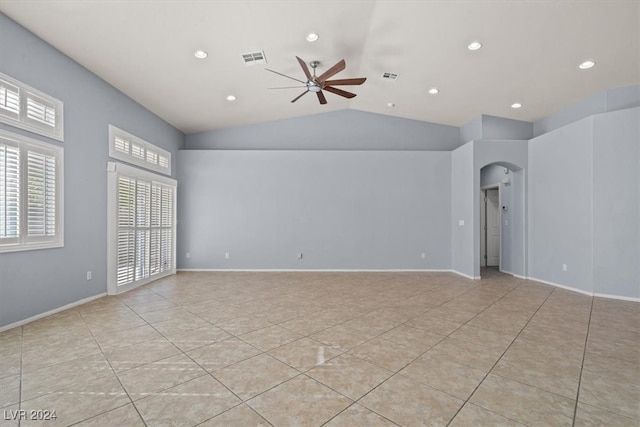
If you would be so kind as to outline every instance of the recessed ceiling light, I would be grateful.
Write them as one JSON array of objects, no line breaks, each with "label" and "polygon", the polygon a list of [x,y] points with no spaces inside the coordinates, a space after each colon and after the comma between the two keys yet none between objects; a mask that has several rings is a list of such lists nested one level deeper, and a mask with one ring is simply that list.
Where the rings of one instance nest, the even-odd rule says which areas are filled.
[{"label": "recessed ceiling light", "polygon": [[513,103],[511,106],[511,108],[516,109],[518,109],[522,107],[522,104],[520,103]]},{"label": "recessed ceiling light", "polygon": [[203,59],[207,57],[208,55],[208,53],[206,51],[202,50],[197,50],[194,52],[194,56],[199,59]]},{"label": "recessed ceiling light", "polygon": [[229,101],[234,101],[236,100],[236,96],[232,95],[229,95],[225,98]]},{"label": "recessed ceiling light", "polygon": [[595,62],[591,60],[586,60],[588,61],[585,61],[580,64],[579,63],[579,68],[584,70],[585,69],[589,69],[595,66]]},{"label": "recessed ceiling light", "polygon": [[482,43],[481,43],[477,41],[473,41],[467,46],[469,50],[470,50],[474,51],[479,49],[482,47]]},{"label": "recessed ceiling light", "polygon": [[435,95],[439,93],[439,89],[435,88],[432,88],[428,90],[428,93],[432,95]]},{"label": "recessed ceiling light", "polygon": [[391,102],[390,102],[386,104],[388,105],[386,106],[391,107],[395,107],[396,104]]},{"label": "recessed ceiling light", "polygon": [[318,40],[319,36],[318,34],[314,33],[309,33],[306,38],[307,41],[310,42],[314,42]]}]

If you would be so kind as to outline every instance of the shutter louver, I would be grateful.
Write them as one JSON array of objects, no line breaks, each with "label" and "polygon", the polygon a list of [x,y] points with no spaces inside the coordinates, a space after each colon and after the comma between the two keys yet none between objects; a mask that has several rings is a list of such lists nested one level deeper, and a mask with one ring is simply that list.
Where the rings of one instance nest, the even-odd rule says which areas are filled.
[{"label": "shutter louver", "polygon": [[20,111],[20,93],[18,88],[5,82],[0,79],[0,108],[13,115],[18,118]]},{"label": "shutter louver", "polygon": [[55,181],[56,171],[55,158],[38,152],[27,151],[27,236],[32,237],[48,237],[55,236],[56,200],[55,193],[56,185]]},{"label": "shutter louver", "polygon": [[114,142],[114,146],[116,150],[126,154],[129,154],[130,144],[127,140],[116,136]]},{"label": "shutter louver", "polygon": [[0,144],[0,239],[18,239],[20,232],[20,206],[19,202],[20,196],[20,152],[19,148],[10,145]]},{"label": "shutter louver", "polygon": [[122,285],[134,281],[135,277],[135,265],[136,261],[135,256],[135,180],[124,177],[120,177],[118,181],[118,204],[117,221],[118,225],[117,242],[117,266],[116,281],[117,285]]},{"label": "shutter louver", "polygon": [[55,128],[56,124],[56,111],[54,105],[47,105],[33,97],[29,96],[27,98],[27,117],[30,119],[48,126]]}]

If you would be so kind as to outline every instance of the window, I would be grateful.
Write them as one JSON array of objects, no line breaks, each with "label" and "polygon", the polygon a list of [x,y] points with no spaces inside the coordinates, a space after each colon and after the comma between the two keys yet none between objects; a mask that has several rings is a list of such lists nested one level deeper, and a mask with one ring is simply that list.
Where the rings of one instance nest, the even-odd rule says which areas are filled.
[{"label": "window", "polygon": [[64,137],[63,126],[63,102],[41,92],[0,72],[0,121],[18,128],[63,141]]},{"label": "window", "polygon": [[0,130],[0,252],[47,248],[63,246],[63,222],[62,217],[63,195],[63,148],[54,145],[40,142],[23,136]]},{"label": "window", "polygon": [[109,156],[113,158],[145,168],[160,173],[171,175],[171,153],[135,136],[128,133],[112,125],[109,125]]},{"label": "window", "polygon": [[109,175],[109,267],[108,290],[109,294],[117,294],[161,277],[175,273],[175,219],[176,181],[172,179],[141,170],[121,163],[110,162],[108,167]]}]

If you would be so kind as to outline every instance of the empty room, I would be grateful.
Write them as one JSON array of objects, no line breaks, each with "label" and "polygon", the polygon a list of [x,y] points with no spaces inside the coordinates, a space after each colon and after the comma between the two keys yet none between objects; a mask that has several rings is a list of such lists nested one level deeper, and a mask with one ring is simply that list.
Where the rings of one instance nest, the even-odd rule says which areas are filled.
[{"label": "empty room", "polygon": [[640,1],[596,1],[179,0],[0,0],[0,427],[41,426],[640,426]]}]

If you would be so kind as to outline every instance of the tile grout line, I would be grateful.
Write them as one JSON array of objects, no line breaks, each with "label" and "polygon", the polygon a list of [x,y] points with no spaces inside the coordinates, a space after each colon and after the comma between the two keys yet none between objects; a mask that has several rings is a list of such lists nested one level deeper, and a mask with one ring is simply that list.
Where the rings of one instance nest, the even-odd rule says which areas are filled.
[{"label": "tile grout line", "polygon": [[573,415],[572,427],[575,427],[577,413],[579,401],[580,394],[580,390],[586,355],[589,337],[590,328],[591,324],[591,318],[592,316],[595,297],[591,297],[591,301],[589,317],[589,321],[587,327],[587,331],[583,351],[583,355],[580,370],[580,374],[578,378],[578,382],[577,389],[576,398]]}]

